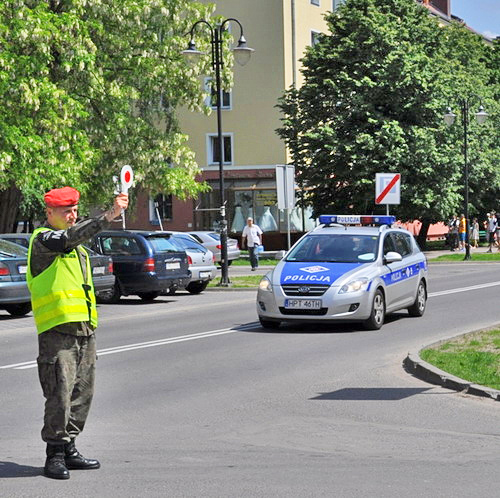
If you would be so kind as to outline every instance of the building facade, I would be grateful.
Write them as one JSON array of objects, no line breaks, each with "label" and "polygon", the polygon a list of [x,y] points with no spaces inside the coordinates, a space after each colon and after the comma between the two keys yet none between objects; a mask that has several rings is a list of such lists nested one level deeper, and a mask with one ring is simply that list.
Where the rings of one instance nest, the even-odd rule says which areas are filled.
[{"label": "building facade", "polygon": [[[247,217],[251,216],[265,233],[266,248],[278,249],[286,247],[287,229],[285,213],[278,210],[275,170],[276,165],[289,163],[290,159],[284,143],[274,131],[280,126],[280,113],[275,104],[287,88],[302,85],[301,60],[307,47],[313,45],[319,34],[327,30],[325,15],[345,0],[216,0],[215,15],[234,18],[241,22],[248,45],[255,50],[249,63],[242,67],[235,64],[233,70],[234,78],[232,90],[221,95],[226,211],[229,235],[234,237],[241,233]],[[156,209],[153,200],[144,192],[139,195],[135,216],[128,222],[131,228],[159,229],[160,225],[167,230],[216,230],[220,203],[217,128],[217,114],[214,109],[210,116],[180,108],[178,115],[181,130],[189,136],[189,145],[196,154],[196,159],[202,171],[201,179],[209,183],[211,191],[201,195],[198,199],[185,202],[168,196],[158,196]],[[291,213],[290,226],[293,240],[315,225],[308,211],[296,208]],[[417,0],[444,23],[452,21],[450,0]],[[200,84],[206,88],[208,106],[215,105],[215,99],[211,99],[211,78],[200,75]],[[240,33],[237,24],[231,23],[231,32],[236,43]],[[199,30],[196,37],[210,36],[207,31]]]},{"label": "building facade", "polygon": [[[222,95],[222,123],[224,150],[224,177],[229,235],[240,233],[248,216],[252,216],[266,233],[267,246],[283,247],[287,229],[284,213],[278,212],[275,173],[276,165],[289,163],[289,157],[284,143],[274,131],[280,126],[280,114],[275,105],[285,89],[301,85],[300,60],[307,47],[314,43],[319,33],[326,31],[325,15],[338,4],[339,0],[217,0],[215,15],[236,18],[242,23],[247,44],[255,50],[249,63],[243,67],[234,64],[234,81],[231,91]],[[219,172],[217,149],[217,115],[214,109],[210,116],[184,109],[179,110],[178,117],[181,130],[189,136],[189,145],[196,154],[196,159],[202,171],[201,179],[209,183],[212,190],[193,201],[184,202],[164,196],[158,199],[162,228],[175,230],[212,229],[217,225],[218,212],[204,209],[216,209],[220,207]],[[153,200],[143,193],[139,197],[135,217],[127,224],[131,227],[158,228],[159,224]],[[291,231],[299,233],[312,227],[309,215],[297,208],[291,213]],[[210,95],[210,78],[202,75],[200,82]],[[236,41],[239,35],[239,27],[233,22],[230,29]],[[209,36],[200,29],[196,37]],[[208,96],[207,105],[212,103]]]}]

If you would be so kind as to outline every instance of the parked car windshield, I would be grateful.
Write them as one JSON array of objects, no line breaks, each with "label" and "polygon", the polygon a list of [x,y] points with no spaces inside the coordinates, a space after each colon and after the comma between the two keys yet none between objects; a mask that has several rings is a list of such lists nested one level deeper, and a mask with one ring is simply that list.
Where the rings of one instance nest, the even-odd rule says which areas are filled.
[{"label": "parked car windshield", "polygon": [[154,252],[175,252],[184,251],[183,247],[174,240],[172,236],[166,235],[160,236],[152,236],[148,237],[148,240],[151,244],[153,248]]},{"label": "parked car windshield", "polygon": [[287,256],[285,261],[294,262],[330,262],[363,263],[375,261],[377,255],[378,237],[370,235],[354,235],[349,234],[343,235],[323,234],[325,235],[313,235],[306,237],[299,242],[297,246],[293,248]]},{"label": "parked car windshield", "polygon": [[6,256],[26,256],[28,252],[26,248],[16,243],[10,242],[9,241],[0,239],[0,251],[1,255]]},{"label": "parked car windshield", "polygon": [[212,238],[217,241],[220,241],[220,234],[218,233],[209,233],[208,235]]},{"label": "parked car windshield", "polygon": [[184,250],[187,249],[193,251],[201,252],[205,254],[207,251],[207,249],[197,242],[192,239],[188,236],[179,235],[174,233],[173,237],[178,244],[182,246]]}]

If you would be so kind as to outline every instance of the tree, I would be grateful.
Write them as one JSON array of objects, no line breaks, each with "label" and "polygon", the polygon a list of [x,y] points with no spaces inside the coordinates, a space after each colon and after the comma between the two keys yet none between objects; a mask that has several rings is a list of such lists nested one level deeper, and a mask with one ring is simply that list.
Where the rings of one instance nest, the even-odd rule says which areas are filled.
[{"label": "tree", "polygon": [[[442,117],[457,88],[463,87],[465,82],[452,77],[457,70],[467,81],[468,69],[457,60],[450,60],[454,33],[464,36],[465,27],[455,26],[451,31],[441,28],[425,9],[412,0],[347,0],[327,18],[330,33],[320,36],[318,44],[308,50],[303,60],[304,85],[300,89],[287,91],[278,104],[284,116],[278,134],[285,140],[298,167],[298,183],[306,191],[305,202],[312,204],[316,215],[327,210],[334,212],[383,212],[384,207],[374,206],[375,172],[398,172],[402,174],[402,204],[390,209],[402,220],[422,220],[424,240],[429,223],[444,219],[459,208],[463,193],[462,170],[463,160],[459,160],[459,137],[445,127]],[[476,55],[484,60],[488,48],[474,37]],[[483,161],[491,161],[491,156],[485,156]]]},{"label": "tree", "polygon": [[186,43],[186,34],[197,19],[210,16],[214,6],[188,0],[14,0],[4,0],[0,8],[0,146],[0,231],[10,231],[21,203],[25,214],[40,211],[42,193],[49,189],[69,184],[79,189],[86,205],[103,203],[113,190],[112,177],[124,163],[133,165],[137,182],[154,193],[170,193],[184,199],[208,188],[195,180],[199,171],[192,152],[186,145],[187,137],[179,132],[174,110],[180,105],[204,111],[203,96],[197,75],[200,69],[188,66],[180,54]]}]

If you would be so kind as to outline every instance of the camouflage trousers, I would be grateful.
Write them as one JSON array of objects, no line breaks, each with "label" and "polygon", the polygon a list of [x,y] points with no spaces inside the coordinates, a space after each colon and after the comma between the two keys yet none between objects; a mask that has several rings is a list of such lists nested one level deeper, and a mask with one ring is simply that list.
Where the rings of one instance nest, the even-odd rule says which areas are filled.
[{"label": "camouflage trousers", "polygon": [[37,359],[39,377],[45,399],[44,425],[41,434],[44,441],[50,444],[63,444],[73,439],[83,430],[93,397],[94,389],[96,350],[95,335],[85,336],[78,336],[51,331],[47,331],[38,335],[39,345],[39,355]]}]

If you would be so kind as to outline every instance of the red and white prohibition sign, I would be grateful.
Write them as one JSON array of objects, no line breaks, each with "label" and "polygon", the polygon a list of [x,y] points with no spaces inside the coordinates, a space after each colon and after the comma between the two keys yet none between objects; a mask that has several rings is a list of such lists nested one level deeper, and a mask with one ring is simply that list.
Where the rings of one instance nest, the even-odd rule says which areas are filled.
[{"label": "red and white prohibition sign", "polygon": [[400,204],[401,173],[376,173],[376,185],[375,204]]}]

